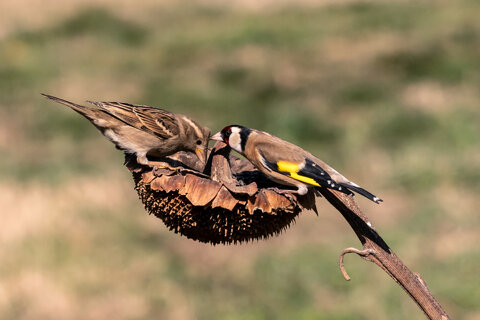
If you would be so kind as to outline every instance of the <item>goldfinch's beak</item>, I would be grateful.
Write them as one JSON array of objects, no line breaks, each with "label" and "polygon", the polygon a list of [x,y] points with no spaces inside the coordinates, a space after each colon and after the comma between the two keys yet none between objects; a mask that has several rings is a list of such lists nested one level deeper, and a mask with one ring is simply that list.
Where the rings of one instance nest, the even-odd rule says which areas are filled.
[{"label": "goldfinch's beak", "polygon": [[221,133],[222,132],[219,132],[210,137],[210,140],[223,141],[223,139]]},{"label": "goldfinch's beak", "polygon": [[204,164],[206,163],[206,159],[207,153],[203,147],[197,147],[195,151],[195,153],[203,165]]}]

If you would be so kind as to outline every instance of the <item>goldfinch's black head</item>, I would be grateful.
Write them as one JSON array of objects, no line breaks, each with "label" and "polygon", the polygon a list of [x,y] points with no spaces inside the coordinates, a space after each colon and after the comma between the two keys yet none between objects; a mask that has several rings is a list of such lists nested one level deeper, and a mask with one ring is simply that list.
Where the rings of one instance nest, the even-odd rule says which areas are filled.
[{"label": "goldfinch's black head", "polygon": [[212,140],[222,141],[239,153],[243,153],[244,149],[245,149],[245,145],[252,130],[244,126],[236,125],[229,125],[222,129],[222,130],[211,137]]}]

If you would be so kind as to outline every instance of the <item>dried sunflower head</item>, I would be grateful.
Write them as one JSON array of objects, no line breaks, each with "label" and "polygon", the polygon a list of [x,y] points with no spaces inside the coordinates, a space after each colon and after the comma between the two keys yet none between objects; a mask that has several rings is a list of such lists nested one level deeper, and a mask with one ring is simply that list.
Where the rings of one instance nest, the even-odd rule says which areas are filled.
[{"label": "dried sunflower head", "polygon": [[133,176],[138,194],[147,211],[161,219],[169,229],[195,240],[214,244],[223,243],[234,243],[263,238],[278,234],[292,223],[303,209],[315,209],[315,196],[312,190],[303,197],[277,188],[285,188],[270,181],[247,161],[229,155],[229,149],[222,143],[217,143],[211,154],[204,171],[201,163],[193,155],[181,152],[169,157],[160,159],[158,166],[153,168],[140,165],[127,155],[126,164]]}]

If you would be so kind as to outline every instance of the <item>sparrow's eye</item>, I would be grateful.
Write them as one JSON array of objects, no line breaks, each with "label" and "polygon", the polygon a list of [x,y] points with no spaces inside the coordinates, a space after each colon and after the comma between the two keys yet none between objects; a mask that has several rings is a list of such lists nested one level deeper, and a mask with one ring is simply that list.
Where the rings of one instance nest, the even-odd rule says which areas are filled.
[{"label": "sparrow's eye", "polygon": [[201,145],[202,144],[202,140],[197,140],[196,143],[197,145]]}]

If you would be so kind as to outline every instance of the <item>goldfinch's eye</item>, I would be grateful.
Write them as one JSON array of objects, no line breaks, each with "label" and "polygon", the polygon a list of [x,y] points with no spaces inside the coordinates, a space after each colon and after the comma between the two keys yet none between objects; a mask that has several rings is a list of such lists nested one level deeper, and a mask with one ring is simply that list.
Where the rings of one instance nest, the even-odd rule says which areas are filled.
[{"label": "goldfinch's eye", "polygon": [[196,143],[197,145],[201,145],[202,143],[202,141],[201,140],[197,140]]}]

